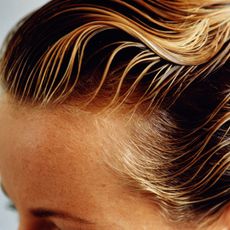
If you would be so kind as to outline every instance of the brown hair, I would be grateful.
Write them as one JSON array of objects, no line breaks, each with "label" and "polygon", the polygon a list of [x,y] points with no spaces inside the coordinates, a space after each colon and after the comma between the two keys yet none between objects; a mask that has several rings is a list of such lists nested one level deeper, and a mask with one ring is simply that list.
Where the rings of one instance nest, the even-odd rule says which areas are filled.
[{"label": "brown hair", "polygon": [[101,0],[53,0],[21,21],[13,32],[9,35],[2,53],[1,66],[2,84],[7,93],[13,97],[16,103],[43,106],[68,104],[71,100],[80,108],[86,110],[96,107],[101,111],[126,109],[126,113],[137,114],[140,119],[133,118],[132,129],[126,147],[127,151],[117,156],[121,166],[119,168],[121,174],[134,183],[137,188],[156,199],[167,217],[176,221],[197,221],[220,214],[230,199],[230,170],[229,132],[230,60],[230,1],[212,0],[199,1],[135,0]]}]

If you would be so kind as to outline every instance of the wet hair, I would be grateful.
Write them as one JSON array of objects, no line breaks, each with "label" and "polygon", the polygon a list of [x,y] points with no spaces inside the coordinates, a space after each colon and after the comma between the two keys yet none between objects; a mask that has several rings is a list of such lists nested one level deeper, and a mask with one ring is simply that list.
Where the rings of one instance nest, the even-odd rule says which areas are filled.
[{"label": "wet hair", "polygon": [[48,3],[22,20],[7,38],[1,54],[1,81],[5,92],[13,98],[16,103],[34,106],[66,105],[74,102],[75,107],[92,112],[94,107],[99,111],[121,111],[132,116],[132,130],[126,143],[127,150],[115,156],[120,165],[117,169],[126,179],[132,181],[132,186],[146,194],[158,203],[167,218],[174,221],[203,221],[219,215],[230,202],[230,165],[229,136],[230,104],[230,1],[214,0],[171,1],[165,0],[53,0]]}]

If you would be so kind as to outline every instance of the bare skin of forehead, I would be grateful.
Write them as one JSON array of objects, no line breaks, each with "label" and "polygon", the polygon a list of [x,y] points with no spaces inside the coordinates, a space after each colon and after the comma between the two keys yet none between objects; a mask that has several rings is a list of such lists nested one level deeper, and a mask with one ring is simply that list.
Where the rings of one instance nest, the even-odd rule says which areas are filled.
[{"label": "bare skin of forehead", "polygon": [[[80,213],[82,216],[99,223],[103,226],[114,226],[110,229],[130,229],[133,224],[132,229],[135,229],[135,220],[141,220],[148,226],[152,226],[152,221],[159,224],[163,221],[152,204],[136,193],[134,194],[124,186],[125,182],[114,175],[105,165],[102,158],[102,149],[107,145],[107,150],[112,154],[116,153],[116,143],[111,143],[106,136],[115,136],[111,139],[122,138],[125,126],[121,118],[96,116],[92,114],[80,111],[73,116],[72,111],[64,112],[63,108],[56,108],[38,109],[30,107],[23,107],[7,102],[2,106],[0,118],[6,125],[1,137],[8,131],[7,142],[15,142],[3,146],[3,151],[0,163],[4,184],[8,193],[17,207],[24,217],[27,207],[43,205],[48,207],[53,206],[59,207],[61,203],[64,209],[69,210],[73,213]],[[15,160],[12,166],[12,159],[16,159]],[[129,215],[131,209],[133,215]],[[15,170],[9,170],[10,167]]]},{"label": "bare skin of forehead", "polygon": [[[126,182],[113,173],[112,170],[105,165],[103,157],[104,151],[110,154],[116,154],[120,149],[118,148],[119,142],[126,139],[129,132],[129,124],[124,114],[114,114],[109,116],[105,114],[96,115],[92,113],[81,111],[73,107],[52,107],[42,108],[27,106],[20,106],[11,101],[6,99],[1,102],[0,111],[0,118],[7,127],[3,128],[3,136],[5,136],[5,130],[9,130],[8,145],[4,148],[8,154],[1,155],[0,165],[3,172],[3,180],[9,194],[24,214],[25,210],[24,207],[28,207],[37,202],[37,206],[41,204],[49,206],[54,203],[61,204],[67,210],[72,210],[73,213],[80,210],[81,215],[89,217],[95,221],[114,224],[114,229],[131,229],[132,224],[136,225],[135,220],[145,220],[147,229],[151,229],[151,225],[157,226],[161,225],[163,229],[171,230],[190,229],[195,229],[194,227],[181,225],[176,227],[170,226],[164,222],[157,206],[136,192],[132,192],[126,185]],[[12,163],[12,159],[19,156],[18,160],[15,160],[15,165],[1,165],[1,161],[8,158],[10,163]],[[15,172],[10,172],[9,167],[13,167]],[[33,178],[39,178],[42,180],[37,181]],[[24,167],[26,171],[20,170]],[[76,190],[78,195],[76,198]],[[104,220],[100,217],[103,216]]]}]

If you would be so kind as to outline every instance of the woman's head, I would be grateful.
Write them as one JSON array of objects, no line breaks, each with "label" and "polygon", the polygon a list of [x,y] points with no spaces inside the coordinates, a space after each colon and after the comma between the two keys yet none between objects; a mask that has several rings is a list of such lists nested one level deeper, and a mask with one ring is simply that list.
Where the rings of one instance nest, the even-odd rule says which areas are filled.
[{"label": "woman's head", "polygon": [[[179,229],[190,224],[192,230],[200,224],[224,215],[230,196],[229,126],[230,18],[230,1],[189,1],[93,1],[53,0],[37,11],[25,18],[9,36],[4,47],[1,62],[2,85],[5,91],[1,112],[1,146],[0,169],[4,186],[18,207],[23,220],[28,214],[25,208],[34,203],[35,208],[40,205],[52,206],[56,209],[62,205],[63,209],[101,223],[100,229],[141,229],[158,229],[163,220],[162,228],[166,229],[166,225]],[[23,200],[22,196],[29,196]]]}]

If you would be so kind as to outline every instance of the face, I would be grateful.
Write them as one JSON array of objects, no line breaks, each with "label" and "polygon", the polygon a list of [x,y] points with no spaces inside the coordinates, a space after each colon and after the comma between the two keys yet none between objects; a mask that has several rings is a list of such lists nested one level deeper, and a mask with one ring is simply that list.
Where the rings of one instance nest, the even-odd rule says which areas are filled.
[{"label": "face", "polygon": [[[0,132],[0,167],[2,186],[18,210],[20,218],[20,230],[76,230],[80,229],[87,230],[117,230],[121,229],[128,230],[154,229],[169,230],[174,229],[164,222],[157,207],[136,192],[135,194],[125,186],[124,182],[105,165],[103,159],[103,148],[105,144],[102,140],[106,140],[107,136],[119,132],[120,137],[124,129],[121,121],[115,119],[105,118],[109,127],[98,128],[99,119],[91,115],[80,112],[75,116],[62,112],[57,109],[46,109],[21,108],[6,101],[1,103],[0,118],[1,127]],[[116,144],[108,141],[105,148],[112,153],[116,153]],[[183,229],[181,226],[175,229]]]}]

